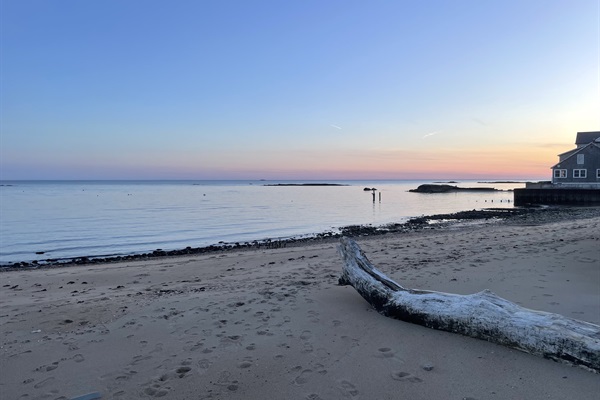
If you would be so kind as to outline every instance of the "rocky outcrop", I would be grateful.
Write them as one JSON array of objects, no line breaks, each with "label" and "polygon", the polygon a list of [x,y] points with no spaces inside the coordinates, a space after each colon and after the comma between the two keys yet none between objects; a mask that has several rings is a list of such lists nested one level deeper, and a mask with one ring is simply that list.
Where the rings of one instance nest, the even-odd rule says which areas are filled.
[{"label": "rocky outcrop", "polygon": [[488,187],[478,187],[464,188],[452,185],[442,184],[424,184],[417,187],[419,188],[409,190],[410,192],[423,193],[445,193],[465,191],[480,191],[484,192],[493,191],[497,191],[499,190],[494,188]]}]

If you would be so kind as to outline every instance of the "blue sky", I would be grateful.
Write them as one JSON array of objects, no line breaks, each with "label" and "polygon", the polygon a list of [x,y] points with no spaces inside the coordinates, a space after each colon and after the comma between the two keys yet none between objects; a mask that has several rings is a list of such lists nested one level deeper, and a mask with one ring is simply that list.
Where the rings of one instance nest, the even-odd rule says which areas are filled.
[{"label": "blue sky", "polygon": [[470,178],[487,177],[546,178],[557,154],[572,148],[576,131],[600,130],[600,4],[599,0],[415,1],[70,1],[1,0],[1,98],[0,179],[215,179]]}]

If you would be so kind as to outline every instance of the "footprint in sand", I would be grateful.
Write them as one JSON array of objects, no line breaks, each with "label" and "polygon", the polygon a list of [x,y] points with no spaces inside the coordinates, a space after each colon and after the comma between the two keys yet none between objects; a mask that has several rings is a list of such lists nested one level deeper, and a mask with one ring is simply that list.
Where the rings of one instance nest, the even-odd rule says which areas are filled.
[{"label": "footprint in sand", "polygon": [[145,394],[154,397],[162,397],[166,396],[169,392],[169,389],[160,387],[160,385],[156,384],[153,385],[153,386],[145,388],[143,392]]},{"label": "footprint in sand", "polygon": [[592,263],[597,262],[597,259],[587,257],[583,257],[579,256],[581,257],[575,257],[576,260],[580,262],[587,263]]},{"label": "footprint in sand", "polygon": [[150,351],[150,354],[162,352],[163,350],[163,344],[161,343],[157,343],[154,348],[154,349]]},{"label": "footprint in sand", "polygon": [[187,373],[191,371],[192,368],[188,366],[181,366],[176,369],[175,372],[179,378],[183,378]]},{"label": "footprint in sand", "polygon": [[355,385],[354,385],[350,382],[346,380],[343,380],[338,383],[338,387],[342,393],[345,397],[353,398],[357,398],[359,394],[359,392]]},{"label": "footprint in sand", "polygon": [[198,341],[200,342],[196,342],[190,349],[190,351],[196,351],[202,348],[203,345],[202,341]]},{"label": "footprint in sand", "polygon": [[301,333],[300,338],[303,340],[307,340],[311,338],[312,338],[312,332],[308,330],[305,330]]},{"label": "footprint in sand", "polygon": [[253,364],[252,359],[248,357],[238,364],[238,368],[245,369],[251,367]]},{"label": "footprint in sand", "polygon": [[319,313],[315,311],[311,310],[312,311],[308,311],[308,313],[309,321],[314,323],[318,323],[320,321],[319,317],[318,319]]},{"label": "footprint in sand", "polygon": [[34,388],[38,389],[39,388],[43,387],[53,382],[55,379],[54,377],[50,377],[41,381],[34,385]]},{"label": "footprint in sand", "polygon": [[120,383],[125,382],[130,380],[130,376],[128,375],[120,375],[114,378],[114,380],[118,383]]},{"label": "footprint in sand", "polygon": [[294,384],[298,385],[302,385],[307,383],[309,379],[313,372],[311,369],[305,369],[293,380]]},{"label": "footprint in sand", "polygon": [[225,346],[230,345],[241,345],[243,338],[241,335],[228,335],[230,336],[225,336],[220,338],[220,340],[221,344]]},{"label": "footprint in sand", "polygon": [[180,366],[171,371],[164,374],[159,377],[154,379],[152,383],[146,387],[143,391],[143,393],[149,396],[154,397],[162,397],[166,396],[169,392],[171,388],[170,386],[164,386],[172,379],[177,378],[182,379],[193,369],[186,364],[191,363],[191,359],[187,359],[182,362],[183,365]]},{"label": "footprint in sand", "polygon": [[396,371],[392,373],[392,379],[399,381],[406,381],[414,383],[422,382],[422,379],[421,379],[406,372],[400,371]]},{"label": "footprint in sand", "polygon": [[153,358],[151,357],[153,356],[147,356],[137,355],[139,356],[134,356],[132,360],[128,365],[136,365],[143,361],[145,361]]},{"label": "footprint in sand", "polygon": [[394,355],[394,353],[391,348],[383,347],[381,348],[379,348],[378,351],[375,355],[376,357],[381,358],[392,358]]},{"label": "footprint in sand", "polygon": [[314,365],[314,368],[318,374],[324,375],[328,373],[327,369],[324,368],[326,367],[322,364],[318,363]]},{"label": "footprint in sand", "polygon": [[305,343],[302,348],[301,351],[303,353],[310,353],[314,351],[313,345],[309,343]]},{"label": "footprint in sand", "polygon": [[228,390],[233,391],[237,391],[239,387],[237,382],[239,381],[235,380],[230,381],[230,375],[231,375],[229,371],[222,371],[220,374],[218,379],[216,383],[214,383],[215,385],[228,387],[227,388]]}]

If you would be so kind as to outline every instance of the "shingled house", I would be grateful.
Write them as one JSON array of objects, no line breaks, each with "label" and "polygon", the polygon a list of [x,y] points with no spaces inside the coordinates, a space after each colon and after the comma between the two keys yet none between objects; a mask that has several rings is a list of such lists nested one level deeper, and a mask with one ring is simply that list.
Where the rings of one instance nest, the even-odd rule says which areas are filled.
[{"label": "shingled house", "polygon": [[593,132],[578,132],[576,139],[576,148],[559,155],[559,161],[556,165],[552,166],[552,185],[568,185],[571,187],[595,187],[600,188],[600,131]]},{"label": "shingled house", "polygon": [[532,204],[575,205],[600,205],[600,131],[592,132],[578,132],[576,139],[576,148],[558,155],[560,161],[552,167],[552,180],[543,182],[527,182],[525,188],[514,189],[514,204],[518,206]]}]

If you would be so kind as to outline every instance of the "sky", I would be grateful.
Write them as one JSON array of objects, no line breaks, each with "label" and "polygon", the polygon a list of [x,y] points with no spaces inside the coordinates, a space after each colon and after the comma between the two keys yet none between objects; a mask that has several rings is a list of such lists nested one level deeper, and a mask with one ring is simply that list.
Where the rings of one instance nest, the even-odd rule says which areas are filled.
[{"label": "sky", "polygon": [[557,154],[573,149],[576,132],[600,130],[600,0],[453,0],[326,1],[90,0],[0,0],[0,179],[479,179],[550,179],[550,167],[558,161]]}]

